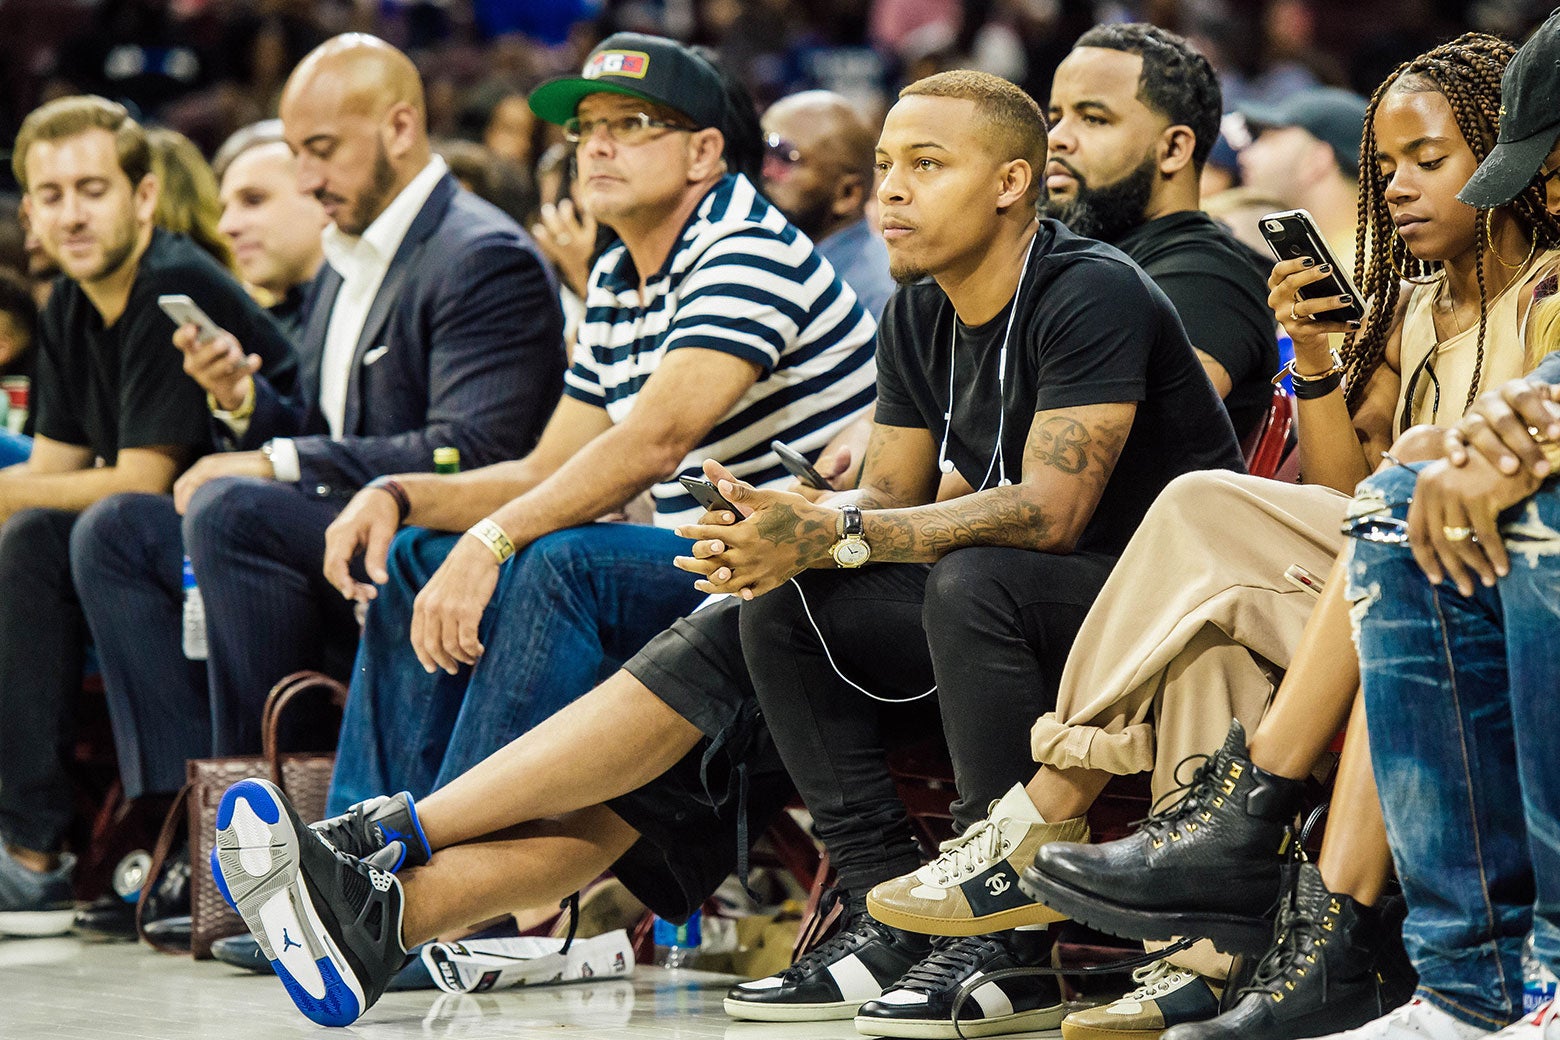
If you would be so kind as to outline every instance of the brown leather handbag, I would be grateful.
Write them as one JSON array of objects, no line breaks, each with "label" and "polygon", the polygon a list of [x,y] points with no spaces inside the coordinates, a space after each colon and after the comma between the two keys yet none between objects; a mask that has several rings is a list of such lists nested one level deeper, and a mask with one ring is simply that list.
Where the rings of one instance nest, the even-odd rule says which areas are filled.
[{"label": "brown leather handbag", "polygon": [[262,713],[263,748],[262,755],[190,760],[187,764],[187,781],[164,824],[137,908],[138,926],[149,895],[168,857],[177,849],[180,833],[187,828],[190,852],[191,952],[196,959],[210,959],[212,942],[247,930],[241,918],[223,900],[210,870],[210,857],[215,841],[215,821],[221,798],[231,784],[248,777],[265,777],[280,787],[306,821],[322,818],[335,757],[334,753],[282,753],[279,748],[279,726],[283,711],[304,694],[328,697],[337,708],[345,707],[347,690],[340,682],[319,672],[301,671],[283,678],[270,690]]}]

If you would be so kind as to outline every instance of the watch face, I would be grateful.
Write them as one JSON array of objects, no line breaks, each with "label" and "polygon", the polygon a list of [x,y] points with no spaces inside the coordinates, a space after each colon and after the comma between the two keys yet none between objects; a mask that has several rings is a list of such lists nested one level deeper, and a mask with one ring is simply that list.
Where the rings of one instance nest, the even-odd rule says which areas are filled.
[{"label": "watch face", "polygon": [[864,564],[870,556],[870,547],[862,540],[845,540],[835,546],[833,552],[834,559],[839,566],[847,568],[858,567]]}]

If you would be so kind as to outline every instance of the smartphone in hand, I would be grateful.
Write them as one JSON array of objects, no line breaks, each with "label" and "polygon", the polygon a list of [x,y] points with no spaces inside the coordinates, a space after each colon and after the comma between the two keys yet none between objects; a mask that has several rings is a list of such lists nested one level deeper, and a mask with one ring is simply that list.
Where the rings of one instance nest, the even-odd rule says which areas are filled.
[{"label": "smartphone in hand", "polygon": [[729,511],[738,519],[742,519],[742,514],[722,496],[714,483],[703,477],[680,476],[679,480],[685,488],[700,504],[707,512]]},{"label": "smartphone in hand", "polygon": [[1314,314],[1316,320],[1331,322],[1361,321],[1364,315],[1361,298],[1346,272],[1332,255],[1314,220],[1305,209],[1266,214],[1258,222],[1259,231],[1279,262],[1302,257],[1310,257],[1316,267],[1327,265],[1332,269],[1329,275],[1300,289],[1297,294],[1300,299],[1307,300],[1344,295],[1351,296],[1350,305]]},{"label": "smartphone in hand", "polygon": [[165,294],[159,296],[157,300],[160,309],[179,327],[194,323],[197,327],[197,343],[210,343],[222,330],[187,294]]},{"label": "smartphone in hand", "polygon": [[817,490],[832,490],[830,484],[802,454],[782,441],[773,439],[770,446],[786,470],[804,485]]}]

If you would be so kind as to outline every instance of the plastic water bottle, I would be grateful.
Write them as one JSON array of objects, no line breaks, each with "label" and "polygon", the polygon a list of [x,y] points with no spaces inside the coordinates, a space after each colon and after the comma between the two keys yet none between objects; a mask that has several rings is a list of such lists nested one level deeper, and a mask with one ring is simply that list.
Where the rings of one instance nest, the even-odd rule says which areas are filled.
[{"label": "plastic water bottle", "polygon": [[1556,978],[1536,955],[1534,936],[1530,933],[1523,944],[1521,960],[1523,979],[1523,1012],[1526,1016],[1554,999],[1556,994]]},{"label": "plastic water bottle", "polygon": [[183,590],[182,645],[184,656],[191,661],[205,661],[208,656],[206,621],[202,596],[196,581],[190,558],[186,555],[183,559],[182,586]]},{"label": "plastic water bottle", "polygon": [[657,965],[673,970],[693,967],[700,953],[701,935],[701,914],[696,910],[686,923],[678,925],[657,916],[653,922],[654,960]]}]

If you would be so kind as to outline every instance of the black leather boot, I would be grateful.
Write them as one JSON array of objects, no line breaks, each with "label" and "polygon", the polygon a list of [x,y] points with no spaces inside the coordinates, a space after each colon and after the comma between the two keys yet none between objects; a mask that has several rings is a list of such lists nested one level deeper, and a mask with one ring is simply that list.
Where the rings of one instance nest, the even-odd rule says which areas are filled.
[{"label": "black leather boot", "polygon": [[1212,1020],[1176,1026],[1163,1034],[1162,1040],[1299,1040],[1353,1029],[1379,1017],[1411,996],[1413,985],[1395,985],[1383,976],[1381,961],[1396,941],[1400,921],[1383,912],[1327,890],[1315,865],[1300,864],[1294,888],[1281,906],[1275,940],[1232,1008]]},{"label": "black leather boot", "polygon": [[1206,937],[1225,953],[1261,953],[1272,939],[1272,919],[1283,888],[1282,871],[1293,842],[1293,820],[1300,806],[1303,783],[1264,772],[1247,758],[1245,735],[1239,722],[1232,722],[1225,745],[1196,770],[1179,801],[1163,812],[1152,812],[1137,832],[1117,841],[1094,846],[1062,843],[1041,846],[1033,865],[1021,871],[1020,886],[1026,894],[1088,926],[1127,938],[1162,940],[1183,936]]}]

